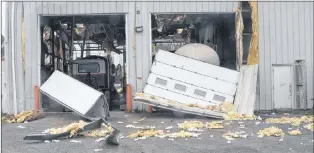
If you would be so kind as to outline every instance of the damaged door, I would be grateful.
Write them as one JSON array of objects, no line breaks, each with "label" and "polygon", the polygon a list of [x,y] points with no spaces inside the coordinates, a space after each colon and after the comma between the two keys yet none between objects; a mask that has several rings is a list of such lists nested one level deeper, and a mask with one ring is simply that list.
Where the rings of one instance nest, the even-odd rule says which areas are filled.
[{"label": "damaged door", "polygon": [[[147,104],[152,104],[159,107],[174,110],[183,110],[185,105],[196,105],[204,107],[218,105],[224,102],[233,102],[237,86],[239,72],[203,62],[165,51],[159,50],[157,53],[149,75],[147,83],[143,90],[144,94],[153,96],[153,98],[143,101],[140,97],[134,99]],[[199,114],[201,110],[189,110],[190,113]],[[214,113],[211,112],[207,112],[208,117]],[[170,102],[174,102],[178,105],[171,105]],[[156,99],[160,99],[162,101],[156,101]]]},{"label": "damaged door", "polygon": [[273,100],[274,108],[277,109],[291,109],[292,107],[292,96],[293,98],[292,91],[292,66],[288,65],[273,65]]}]

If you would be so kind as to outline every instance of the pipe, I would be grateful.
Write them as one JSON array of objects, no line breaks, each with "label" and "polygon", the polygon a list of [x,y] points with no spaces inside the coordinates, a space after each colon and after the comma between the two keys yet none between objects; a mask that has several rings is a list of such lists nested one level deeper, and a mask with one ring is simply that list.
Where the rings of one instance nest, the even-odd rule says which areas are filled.
[{"label": "pipe", "polygon": [[153,42],[151,43],[182,43],[185,41],[182,39],[156,39],[151,41]]},{"label": "pipe", "polygon": [[11,38],[12,52],[11,50],[12,54],[12,70],[13,86],[13,102],[14,112],[16,115],[18,111],[17,110],[17,99],[16,95],[17,97],[16,90],[16,75],[15,58],[15,43],[14,45],[15,39],[15,9],[16,9],[15,2],[12,2],[12,7],[13,5],[12,9],[11,20]]}]

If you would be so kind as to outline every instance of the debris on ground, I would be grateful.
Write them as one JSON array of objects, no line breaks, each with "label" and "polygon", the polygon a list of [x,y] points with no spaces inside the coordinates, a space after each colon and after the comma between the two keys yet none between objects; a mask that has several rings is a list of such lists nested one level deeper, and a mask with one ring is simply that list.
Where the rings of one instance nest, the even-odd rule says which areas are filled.
[{"label": "debris on ground", "polygon": [[106,139],[106,137],[102,137],[104,138],[100,138],[96,140],[94,141],[97,142],[97,143],[102,141]]},{"label": "debris on ground", "polygon": [[50,141],[49,140],[45,140],[44,143],[50,143]]},{"label": "debris on ground", "polygon": [[131,122],[134,124],[138,124],[140,122],[135,121]]},{"label": "debris on ground", "polygon": [[154,137],[160,135],[164,134],[163,133],[163,132],[162,130],[150,129],[144,129],[140,130],[135,133],[130,134],[128,137],[132,138],[145,137]]},{"label": "debris on ground", "polygon": [[295,135],[301,135],[302,134],[300,130],[298,129],[290,131],[287,132],[291,135],[297,136]]},{"label": "debris on ground", "polygon": [[[64,133],[66,132],[70,132],[70,138],[76,136],[78,131],[83,129],[84,126],[88,124],[88,123],[81,120],[79,122],[75,122],[60,128],[53,128],[45,130],[43,133],[56,134]],[[105,125],[107,124],[102,123],[100,128],[89,131],[83,132],[82,135],[88,137],[103,137],[109,135],[113,130],[114,129],[110,126]]]},{"label": "debris on ground", "polygon": [[311,123],[306,125],[303,127],[309,130],[314,131],[314,123]]},{"label": "debris on ground", "polygon": [[94,149],[94,152],[98,152],[103,151],[103,149]]},{"label": "debris on ground", "polygon": [[83,129],[83,128],[87,123],[81,120],[79,122],[75,122],[65,126],[61,128],[53,128],[45,130],[43,133],[56,134],[64,133],[66,132],[70,132],[70,136],[69,136],[70,138],[76,136],[78,131],[78,130]]},{"label": "debris on ground", "polygon": [[164,129],[169,130],[173,128],[173,126],[169,126]]},{"label": "debris on ground", "polygon": [[60,140],[52,140],[52,142],[58,143]]},{"label": "debris on ground", "polygon": [[242,131],[238,132],[229,132],[222,135],[224,136],[221,136],[228,140],[234,140],[234,138],[247,138],[247,135],[245,131]]},{"label": "debris on ground", "polygon": [[123,122],[119,121],[120,122],[116,122],[119,124],[123,124]]},{"label": "debris on ground", "polygon": [[194,128],[189,128],[191,129],[186,129],[190,132],[200,132],[205,131],[200,129]]},{"label": "debris on ground", "polygon": [[178,127],[181,129],[185,130],[190,129],[198,129],[203,128],[206,126],[202,123],[204,122],[198,121],[185,121],[182,123],[178,123]]},{"label": "debris on ground", "polygon": [[147,117],[144,117],[140,119],[139,118],[138,122],[144,121]]},{"label": "debris on ground", "polygon": [[75,143],[81,143],[81,141],[74,140],[70,140],[70,142]]},{"label": "debris on ground", "polygon": [[112,131],[113,133],[113,128],[110,126],[105,125],[107,124],[102,123],[101,128],[96,129],[91,131],[83,132],[82,135],[88,137],[103,137],[109,135]]},{"label": "debris on ground", "polygon": [[42,118],[42,116],[39,111],[35,110],[30,110],[28,111],[24,111],[20,113],[12,115],[13,116],[9,116],[7,122],[10,123],[24,123],[26,121],[28,122],[39,119],[40,118]]},{"label": "debris on ground", "polygon": [[160,137],[178,138],[184,138],[197,137],[201,134],[199,133],[187,132],[183,130],[179,131],[181,132],[173,133],[165,134]]},{"label": "debris on ground", "polygon": [[210,129],[223,129],[224,128],[222,124],[222,122],[218,121],[213,121],[209,123],[207,121],[206,126],[206,127]]},{"label": "debris on ground", "polygon": [[256,120],[257,117],[254,115],[250,116],[243,114],[239,114],[235,112],[231,111],[229,112],[224,115],[224,119],[227,120]]},{"label": "debris on ground", "polygon": [[140,129],[144,129],[144,127],[140,126],[136,126],[132,125],[128,124],[130,125],[126,125],[126,128],[131,128]]},{"label": "debris on ground", "polygon": [[271,126],[273,127],[266,128],[262,130],[258,130],[260,131],[256,134],[260,137],[268,136],[283,137],[285,135],[282,129],[280,129],[276,127]]},{"label": "debris on ground", "polygon": [[27,128],[25,127],[21,125],[17,126],[19,128]]},{"label": "debris on ground", "polygon": [[266,123],[270,123],[283,124],[290,124],[294,126],[300,126],[300,124],[304,123],[308,123],[313,122],[314,118],[313,116],[303,116],[301,117],[294,117],[288,118],[290,117],[273,118],[269,118],[265,120]]}]

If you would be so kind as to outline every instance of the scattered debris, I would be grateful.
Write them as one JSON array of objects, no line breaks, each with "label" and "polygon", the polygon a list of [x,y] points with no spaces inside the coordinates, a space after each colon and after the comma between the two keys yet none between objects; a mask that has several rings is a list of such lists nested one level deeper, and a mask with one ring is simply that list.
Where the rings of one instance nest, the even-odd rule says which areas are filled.
[{"label": "scattered debris", "polygon": [[177,138],[186,138],[193,137],[197,137],[201,134],[199,133],[186,132],[182,130],[180,132],[176,133],[172,133],[163,135],[164,137]]},{"label": "scattered debris", "polygon": [[70,142],[75,143],[81,143],[81,141],[74,140],[70,140]]},{"label": "scattered debris", "polygon": [[273,118],[269,118],[265,120],[267,122],[265,123],[270,123],[285,124],[291,124],[295,126],[300,126],[301,123],[308,123],[313,122],[314,118],[313,116],[303,116],[301,117],[295,117],[289,118],[289,117]]},{"label": "scattered debris", "polygon": [[173,128],[173,126],[169,126],[164,129],[169,130]]},{"label": "scattered debris", "polygon": [[174,141],[174,139],[172,138],[167,139],[170,141]]},{"label": "scattered debris", "polygon": [[83,129],[83,128],[87,123],[81,120],[81,121],[73,123],[72,123],[61,128],[53,128],[45,130],[44,133],[54,134],[58,134],[66,132],[70,132],[70,136],[69,136],[70,138],[75,136],[77,135],[77,131],[81,129]]},{"label": "scattered debris", "polygon": [[245,128],[245,125],[244,124],[240,124],[240,128],[243,129]]},{"label": "scattered debris", "polygon": [[126,125],[126,128],[131,128],[140,129],[144,129],[144,127],[139,127],[132,125],[128,124],[130,125]]},{"label": "scattered debris", "polygon": [[168,133],[171,131],[169,130],[165,131]]},{"label": "scattered debris", "polygon": [[260,124],[260,122],[255,122],[256,125]]},{"label": "scattered debris", "polygon": [[231,141],[227,141],[228,144],[232,142]]},{"label": "scattered debris", "polygon": [[283,141],[283,138],[282,138],[278,140],[279,142]]},{"label": "scattered debris", "polygon": [[135,121],[131,122],[134,124],[138,124],[140,122]]},{"label": "scattered debris", "polygon": [[50,143],[50,141],[49,140],[45,140],[44,143]]},{"label": "scattered debris", "polygon": [[234,140],[234,138],[247,138],[247,133],[246,135],[245,131],[242,131],[238,132],[229,132],[222,135],[224,136],[221,136],[228,140]]},{"label": "scattered debris", "polygon": [[19,128],[27,128],[25,127],[21,125],[17,126]]},{"label": "scattered debris", "polygon": [[141,137],[133,139],[136,141],[140,140],[144,140],[148,137]]},{"label": "scattered debris", "polygon": [[60,140],[52,140],[52,142],[58,143]]},{"label": "scattered debris", "polygon": [[179,128],[185,130],[194,128],[197,129],[203,128],[206,126],[202,123],[204,122],[198,121],[185,121],[182,123],[178,123]]},{"label": "scattered debris", "polygon": [[[70,132],[70,138],[76,136],[78,131],[83,129],[84,126],[88,124],[88,123],[81,120],[82,121],[72,123],[63,127],[59,128],[53,128],[45,130],[43,133],[56,134],[64,133],[66,132]],[[82,133],[83,136],[90,137],[101,137],[105,136],[109,134],[113,131],[113,128],[110,126],[108,126],[103,123],[102,123],[100,128],[93,130],[85,132]]]},{"label": "scattered debris", "polygon": [[258,115],[257,120],[261,120],[260,121],[263,119],[259,116]]},{"label": "scattered debris", "polygon": [[314,123],[311,123],[306,125],[303,127],[309,130],[314,131]]},{"label": "scattered debris", "polygon": [[211,135],[210,134],[210,138],[213,138],[215,136]]},{"label": "scattered debris", "polygon": [[88,131],[83,133],[82,132],[83,136],[90,137],[103,137],[109,135],[112,131],[113,133],[113,128],[110,126],[108,126],[103,123],[102,122],[101,128],[95,129],[96,130]]},{"label": "scattered debris", "polygon": [[224,119],[227,120],[256,120],[256,116],[255,115],[251,116],[250,116],[243,114],[239,114],[235,112],[231,111],[224,115]]},{"label": "scattered debris", "polygon": [[205,131],[200,129],[194,128],[189,128],[191,129],[186,129],[190,132],[200,132]]},{"label": "scattered debris", "polygon": [[140,130],[135,133],[130,134],[128,137],[132,138],[145,137],[154,137],[160,135],[164,134],[163,133],[163,132],[162,130],[148,129],[144,129]]},{"label": "scattered debris", "polygon": [[297,130],[294,130],[287,132],[291,135],[295,135],[293,136],[297,135],[301,135],[302,134],[300,130],[298,128]]},{"label": "scattered debris", "polygon": [[164,122],[161,122],[161,124],[164,124]]},{"label": "scattered debris", "polygon": [[123,122],[119,121],[120,122],[116,122],[119,124],[123,124]]},{"label": "scattered debris", "polygon": [[222,124],[222,122],[217,121],[213,121],[210,123],[206,123],[206,127],[210,129],[223,129],[224,128]]},{"label": "scattered debris", "polygon": [[9,123],[24,123],[25,121],[29,122],[35,120],[36,120],[43,117],[39,112],[40,111],[35,110],[32,110],[28,111],[24,111],[18,114],[15,114],[9,117],[7,121]]},{"label": "scattered debris", "polygon": [[267,136],[283,137],[285,135],[282,129],[280,129],[276,127],[272,127],[274,126],[267,128],[266,128],[262,130],[258,130],[260,131],[256,134],[260,137]]},{"label": "scattered debris", "polygon": [[148,117],[144,117],[139,120],[137,121],[139,122],[143,121]]},{"label": "scattered debris", "polygon": [[94,149],[94,152],[98,152],[103,151],[103,149]]},{"label": "scattered debris", "polygon": [[102,141],[106,139],[106,137],[102,137],[104,138],[100,138],[96,140],[94,141],[97,142],[97,143]]}]

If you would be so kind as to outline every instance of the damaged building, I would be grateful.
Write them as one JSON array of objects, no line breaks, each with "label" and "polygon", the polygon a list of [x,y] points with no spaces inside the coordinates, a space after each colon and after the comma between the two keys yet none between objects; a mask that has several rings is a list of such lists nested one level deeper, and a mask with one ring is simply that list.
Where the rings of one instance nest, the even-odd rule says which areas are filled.
[{"label": "damaged building", "polygon": [[[65,73],[104,93],[110,102],[117,105],[125,105],[128,97],[134,97],[136,92],[142,92],[148,80],[156,52],[162,50],[174,53],[185,47],[185,50],[192,50],[191,44],[196,44],[205,50],[204,55],[194,55],[195,52],[182,51],[181,55],[198,58],[198,60],[228,69],[240,72],[241,68],[246,65],[258,65],[256,92],[252,92],[255,98],[255,110],[296,109],[313,109],[314,86],[313,69],[314,62],[313,33],[313,2],[211,2],[203,0],[193,1],[157,1],[153,0],[145,1],[97,1],[87,2],[78,0],[74,1],[35,1],[8,1],[2,4],[2,22],[2,29],[4,52],[2,60],[2,111],[8,113],[14,113],[26,110],[34,109],[34,101],[39,100],[41,109],[47,110],[56,103],[41,93],[37,99],[35,87],[40,87],[55,70]],[[148,106],[132,100],[132,109],[147,110]],[[120,86],[123,91],[112,90],[116,86]],[[122,95],[117,97],[117,91]],[[62,107],[59,111],[65,111]]]}]

